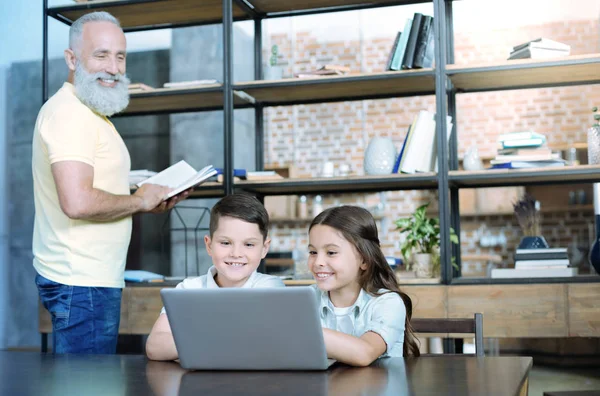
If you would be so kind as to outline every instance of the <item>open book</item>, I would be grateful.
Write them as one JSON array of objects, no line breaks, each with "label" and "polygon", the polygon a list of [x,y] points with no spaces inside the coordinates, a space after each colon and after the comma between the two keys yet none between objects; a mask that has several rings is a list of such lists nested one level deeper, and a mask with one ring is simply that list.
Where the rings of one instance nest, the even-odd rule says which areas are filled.
[{"label": "open book", "polygon": [[196,186],[200,184],[217,173],[213,166],[209,165],[199,171],[196,170],[185,161],[182,160],[153,176],[137,184],[138,188],[144,184],[149,183],[156,184],[173,188],[173,190],[168,194],[167,199],[172,197],[188,189]]}]

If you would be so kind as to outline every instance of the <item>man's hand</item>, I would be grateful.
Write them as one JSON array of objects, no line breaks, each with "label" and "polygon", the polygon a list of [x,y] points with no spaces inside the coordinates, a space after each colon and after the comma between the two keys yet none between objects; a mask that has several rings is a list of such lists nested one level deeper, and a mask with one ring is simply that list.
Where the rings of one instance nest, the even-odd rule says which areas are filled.
[{"label": "man's hand", "polygon": [[149,212],[157,214],[166,212],[173,208],[177,203],[186,199],[193,190],[193,188],[184,191],[180,193],[166,201],[164,201],[152,210]]},{"label": "man's hand", "polygon": [[141,186],[133,195],[141,199],[140,212],[152,212],[163,204],[167,207],[167,201],[163,201],[171,189],[169,187],[153,184],[148,183]]}]

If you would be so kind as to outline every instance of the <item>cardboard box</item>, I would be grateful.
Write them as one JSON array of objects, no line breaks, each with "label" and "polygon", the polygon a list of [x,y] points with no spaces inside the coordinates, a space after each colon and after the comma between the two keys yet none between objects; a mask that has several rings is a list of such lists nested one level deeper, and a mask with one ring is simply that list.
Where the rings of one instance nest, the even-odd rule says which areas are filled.
[{"label": "cardboard box", "polygon": [[266,196],[264,199],[264,204],[267,211],[269,215],[270,219],[296,219],[296,210],[297,196]]}]

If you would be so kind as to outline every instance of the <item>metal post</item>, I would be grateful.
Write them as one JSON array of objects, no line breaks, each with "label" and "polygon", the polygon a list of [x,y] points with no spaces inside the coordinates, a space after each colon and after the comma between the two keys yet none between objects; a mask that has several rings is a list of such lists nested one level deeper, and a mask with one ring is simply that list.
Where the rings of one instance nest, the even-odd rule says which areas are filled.
[{"label": "metal post", "polygon": [[231,0],[223,0],[223,85],[224,139],[224,172],[223,183],[225,196],[233,193],[233,168],[234,170],[233,155],[234,151],[233,146],[234,127],[233,122],[233,92],[232,88],[233,72],[233,42],[232,38],[233,34],[233,23],[232,4]]},{"label": "metal post", "polygon": [[[264,170],[264,119],[263,106],[259,104],[256,104],[255,109],[255,166],[256,170]],[[255,34],[254,37],[254,51],[255,73],[255,80],[263,80],[262,55],[262,19],[257,17],[254,21]]]},{"label": "metal post", "polygon": [[42,68],[42,105],[48,98],[48,36],[48,17],[47,13],[48,5],[48,0],[43,0],[43,45]]},{"label": "metal post", "polygon": [[[458,130],[456,104],[456,91],[452,85],[451,81],[447,79],[449,87],[448,98],[448,111],[453,121],[453,130],[447,132],[451,134],[449,140],[449,170],[458,170],[457,137]],[[445,1],[446,43],[447,64],[454,64],[454,42],[453,19],[453,1]],[[456,234],[460,237],[460,222],[459,199],[459,189],[455,187],[450,187],[450,209],[451,217],[450,222]],[[451,244],[452,255],[458,268],[452,268],[451,275],[449,282],[456,277],[460,277],[461,273],[461,251],[460,244]]]},{"label": "metal post", "polygon": [[450,212],[448,184],[448,156],[446,116],[447,115],[446,100],[447,89],[446,62],[446,35],[445,0],[434,0],[435,46],[435,64],[436,82],[435,86],[436,104],[437,145],[438,159],[438,190],[440,229],[441,274],[442,282],[447,285],[451,279],[452,267],[452,261],[450,237],[449,231],[450,223]]}]

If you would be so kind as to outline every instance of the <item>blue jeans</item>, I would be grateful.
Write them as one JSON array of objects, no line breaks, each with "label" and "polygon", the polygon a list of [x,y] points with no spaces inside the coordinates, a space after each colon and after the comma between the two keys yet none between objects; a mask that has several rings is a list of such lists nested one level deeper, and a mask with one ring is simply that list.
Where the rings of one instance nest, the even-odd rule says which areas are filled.
[{"label": "blue jeans", "polygon": [[51,313],[53,330],[52,336],[54,353],[79,353],[102,354],[115,354],[120,320],[120,313],[122,289],[118,288],[70,286],[54,282],[38,274],[35,279],[41,301],[45,308]]}]

